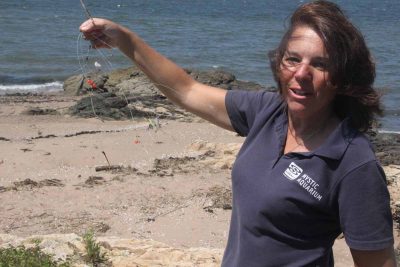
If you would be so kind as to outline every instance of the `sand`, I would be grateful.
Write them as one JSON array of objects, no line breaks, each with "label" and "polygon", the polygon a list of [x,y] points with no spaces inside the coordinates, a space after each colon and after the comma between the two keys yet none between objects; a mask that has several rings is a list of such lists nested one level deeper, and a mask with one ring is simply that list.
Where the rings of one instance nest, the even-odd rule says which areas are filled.
[{"label": "sand", "polygon": [[[156,129],[149,127],[149,121],[145,119],[119,121],[101,120],[97,118],[84,119],[66,115],[66,110],[80,98],[58,95],[42,96],[30,96],[0,97],[0,233],[25,237],[35,234],[72,233],[81,234],[93,228],[98,236],[112,236],[127,239],[152,239],[174,247],[184,248],[201,247],[213,249],[223,249],[226,243],[231,212],[230,199],[230,167],[244,138],[195,118],[185,122],[173,120],[160,120],[161,127]],[[335,245],[335,256],[336,266],[350,266],[352,262],[349,251],[343,239],[338,239]],[[29,115],[24,113],[31,108],[47,109],[56,113],[52,115]],[[396,166],[390,166],[391,175],[397,179],[400,169]],[[394,185],[391,189],[393,202],[398,200],[398,189]],[[116,167],[111,170],[95,170],[110,165]]]}]

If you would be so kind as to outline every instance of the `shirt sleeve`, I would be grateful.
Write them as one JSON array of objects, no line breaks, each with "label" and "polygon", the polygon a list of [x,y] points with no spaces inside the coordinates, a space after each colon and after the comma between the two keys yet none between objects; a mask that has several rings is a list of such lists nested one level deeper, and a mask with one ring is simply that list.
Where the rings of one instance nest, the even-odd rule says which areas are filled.
[{"label": "shirt sleeve", "polygon": [[225,103],[230,120],[233,127],[238,134],[242,136],[247,136],[255,120],[257,115],[261,110],[266,108],[272,110],[281,103],[279,94],[271,92],[265,91],[249,91],[231,90],[226,94]]},{"label": "shirt sleeve", "polygon": [[344,177],[338,186],[338,201],[340,224],[345,237],[346,242],[350,248],[361,250],[378,250],[386,248],[392,245],[394,241],[393,236],[393,224],[390,207],[390,198],[386,182],[384,171],[376,161],[371,161],[364,164],[352,171]]}]

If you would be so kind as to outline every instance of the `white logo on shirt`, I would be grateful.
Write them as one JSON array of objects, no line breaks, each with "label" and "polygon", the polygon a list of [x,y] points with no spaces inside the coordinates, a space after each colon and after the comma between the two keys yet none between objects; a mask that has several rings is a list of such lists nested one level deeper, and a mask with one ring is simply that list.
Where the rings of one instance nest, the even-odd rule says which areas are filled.
[{"label": "white logo on shirt", "polygon": [[319,184],[311,177],[307,174],[303,173],[303,169],[293,162],[291,162],[288,168],[284,171],[283,175],[290,180],[296,180],[296,181],[300,187],[307,191],[310,195],[316,199],[316,200],[321,201],[322,197],[322,195],[318,192],[319,186]]},{"label": "white logo on shirt", "polygon": [[293,180],[299,177],[303,171],[300,167],[293,162],[292,161],[287,169],[286,169],[284,173],[283,173],[285,177],[291,180]]}]

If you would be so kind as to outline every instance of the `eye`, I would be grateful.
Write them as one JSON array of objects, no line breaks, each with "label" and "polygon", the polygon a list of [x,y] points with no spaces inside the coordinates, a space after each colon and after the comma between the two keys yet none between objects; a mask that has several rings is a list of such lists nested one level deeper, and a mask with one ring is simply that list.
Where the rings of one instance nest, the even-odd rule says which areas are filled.
[{"label": "eye", "polygon": [[297,57],[292,56],[288,56],[283,59],[285,65],[294,66],[295,66],[301,62],[301,59]]},{"label": "eye", "polygon": [[312,66],[317,69],[322,71],[326,71],[328,68],[328,62],[325,60],[316,60],[316,61],[312,63]]}]

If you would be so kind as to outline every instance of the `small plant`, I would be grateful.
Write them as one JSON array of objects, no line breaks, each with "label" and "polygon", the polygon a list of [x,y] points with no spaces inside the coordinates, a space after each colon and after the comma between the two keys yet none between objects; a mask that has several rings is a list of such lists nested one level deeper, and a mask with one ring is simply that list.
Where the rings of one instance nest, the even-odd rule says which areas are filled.
[{"label": "small plant", "polygon": [[0,267],[69,267],[70,265],[68,262],[60,263],[56,261],[49,255],[42,252],[38,246],[31,248],[25,248],[23,245],[18,247],[0,248]]},{"label": "small plant", "polygon": [[39,246],[39,244],[43,241],[39,238],[34,238],[30,240],[31,243],[37,245],[35,246]]},{"label": "small plant", "polygon": [[95,239],[93,230],[90,230],[84,234],[83,238],[86,250],[85,261],[90,264],[92,264],[93,267],[97,267],[104,263],[106,264],[108,261],[107,256],[106,258],[106,253],[101,253],[100,249],[100,245],[97,243]]}]

